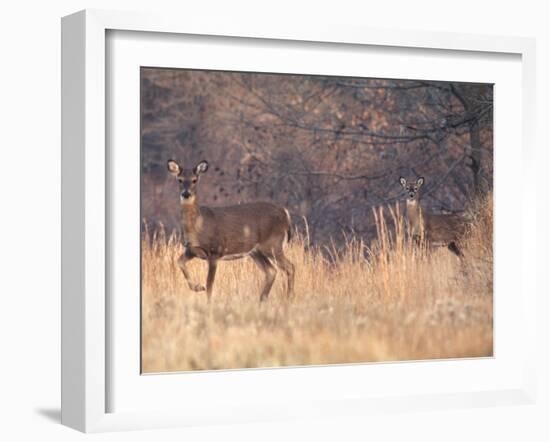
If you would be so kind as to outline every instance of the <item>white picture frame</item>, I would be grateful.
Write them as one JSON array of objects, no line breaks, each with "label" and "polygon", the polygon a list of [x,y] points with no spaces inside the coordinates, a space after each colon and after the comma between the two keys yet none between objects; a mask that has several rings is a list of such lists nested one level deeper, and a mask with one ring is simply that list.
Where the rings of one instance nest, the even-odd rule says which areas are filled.
[{"label": "white picture frame", "polygon": [[[522,376],[516,376],[500,388],[480,388],[459,393],[442,390],[420,394],[381,393],[375,397],[359,394],[353,397],[335,392],[305,401],[241,403],[235,398],[227,415],[199,407],[193,413],[184,407],[153,411],[109,412],[108,396],[112,388],[109,375],[111,354],[107,337],[111,316],[107,294],[109,257],[107,244],[111,239],[105,222],[109,216],[108,167],[106,121],[108,117],[106,73],[107,51],[106,36],[109,31],[137,31],[170,34],[266,39],[288,42],[337,43],[341,45],[362,45],[445,51],[468,51],[482,58],[484,54],[513,54],[521,58],[521,145],[518,149],[523,169],[523,180],[518,192],[523,210],[518,215],[520,230],[521,293],[517,300],[522,312],[517,321],[524,337],[534,337],[536,309],[535,265],[531,265],[536,255],[535,218],[535,157],[534,121],[535,97],[535,44],[534,39],[409,31],[394,31],[315,24],[296,26],[277,23],[271,27],[247,22],[216,22],[207,18],[158,16],[149,14],[87,10],[63,18],[62,23],[62,424],[86,432],[269,420],[318,416],[353,415],[373,412],[531,403],[535,400],[535,339],[525,339],[522,355],[518,355]],[[203,383],[226,376],[228,372],[218,372],[201,379]],[[260,386],[271,375],[266,369],[258,380]],[[391,365],[378,365],[378,370],[392,370]],[[248,371],[241,371],[237,376],[246,377]],[[331,367],[332,373],[346,367]],[[362,370],[358,365],[350,370]],[[286,369],[287,374],[297,369]]]}]

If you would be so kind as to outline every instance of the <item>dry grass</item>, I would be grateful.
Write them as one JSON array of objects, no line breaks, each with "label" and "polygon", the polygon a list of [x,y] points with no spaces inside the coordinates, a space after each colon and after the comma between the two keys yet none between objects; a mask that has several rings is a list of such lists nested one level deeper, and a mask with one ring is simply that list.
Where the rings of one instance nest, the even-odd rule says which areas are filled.
[{"label": "dry grass", "polygon": [[[397,208],[385,209],[396,222],[389,229],[381,210],[376,211],[378,238],[370,247],[351,237],[342,251],[307,248],[307,238],[298,236],[286,248],[287,257],[296,265],[296,297],[290,301],[284,297],[283,278],[279,275],[267,302],[259,305],[261,274],[250,259],[222,262],[218,268],[212,302],[208,305],[205,293],[190,292],[175,262],[183,248],[173,237],[142,238],[142,372],[154,372],[341,363],[491,356],[493,345],[492,250],[492,195],[477,204],[473,214],[474,224],[465,243],[465,259],[461,262],[446,249],[430,251],[412,244],[407,238]],[[206,263],[194,259],[189,265],[193,278],[204,283],[206,276]]]}]

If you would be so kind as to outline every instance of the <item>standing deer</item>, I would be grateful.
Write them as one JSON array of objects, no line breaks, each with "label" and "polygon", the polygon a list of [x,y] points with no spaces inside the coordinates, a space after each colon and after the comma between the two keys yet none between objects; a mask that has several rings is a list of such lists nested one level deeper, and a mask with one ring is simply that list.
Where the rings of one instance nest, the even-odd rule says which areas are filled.
[{"label": "standing deer", "polygon": [[204,291],[204,286],[191,281],[187,267],[187,262],[196,257],[208,261],[208,271],[206,285],[207,299],[211,298],[218,261],[242,258],[249,255],[265,275],[264,285],[260,295],[260,301],[266,301],[276,276],[276,266],[287,275],[287,297],[293,296],[294,276],[294,266],[283,254],[283,245],[291,237],[291,223],[288,211],[269,203],[252,203],[221,207],[211,207],[199,206],[197,190],[201,175],[208,171],[208,163],[202,160],[193,169],[183,169],[175,160],[169,160],[167,166],[170,173],[177,179],[179,186],[184,251],[177,262],[191,290]]},{"label": "standing deer", "polygon": [[459,245],[461,237],[466,233],[467,221],[464,217],[454,214],[431,214],[423,210],[420,204],[421,188],[424,183],[424,177],[419,177],[414,181],[408,181],[404,178],[400,176],[399,180],[407,195],[406,204],[406,215],[408,222],[411,235],[416,241],[423,237],[430,247],[445,246],[452,252],[461,258],[463,255]]}]

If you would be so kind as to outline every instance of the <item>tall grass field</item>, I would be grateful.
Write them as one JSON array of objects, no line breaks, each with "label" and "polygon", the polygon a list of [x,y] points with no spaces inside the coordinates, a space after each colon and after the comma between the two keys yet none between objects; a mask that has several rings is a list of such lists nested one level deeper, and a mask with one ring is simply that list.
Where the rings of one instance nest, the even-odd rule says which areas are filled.
[{"label": "tall grass field", "polygon": [[[250,258],[219,263],[212,299],[208,304],[205,292],[194,292],[189,289],[177,264],[177,259],[182,252],[182,245],[175,235],[144,233],[142,240],[142,371],[148,373],[180,371],[354,363],[493,356],[493,313],[492,194],[475,204],[469,216],[469,231],[462,244],[464,256],[461,260],[445,248],[431,249],[408,239],[405,224],[397,206],[375,209],[378,235],[368,244],[350,236],[343,247],[310,247],[307,234],[296,234],[284,252],[296,267],[295,297],[289,299],[285,296],[283,276],[279,273],[267,302],[259,304],[259,296],[263,275]],[[205,283],[207,264],[197,258],[188,264],[193,281]]]}]

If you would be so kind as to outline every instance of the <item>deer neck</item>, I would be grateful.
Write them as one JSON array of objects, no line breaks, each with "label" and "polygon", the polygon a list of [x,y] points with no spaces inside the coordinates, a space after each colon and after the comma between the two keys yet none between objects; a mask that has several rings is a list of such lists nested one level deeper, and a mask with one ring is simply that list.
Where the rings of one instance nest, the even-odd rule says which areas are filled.
[{"label": "deer neck", "polygon": [[191,203],[182,204],[181,221],[183,229],[184,238],[185,242],[193,246],[199,246],[198,234],[201,228],[202,224],[202,219],[199,207],[196,200]]},{"label": "deer neck", "polygon": [[406,207],[407,213],[407,217],[411,226],[411,228],[415,231],[421,227],[423,220],[422,211],[418,198],[413,200],[407,200]]}]

